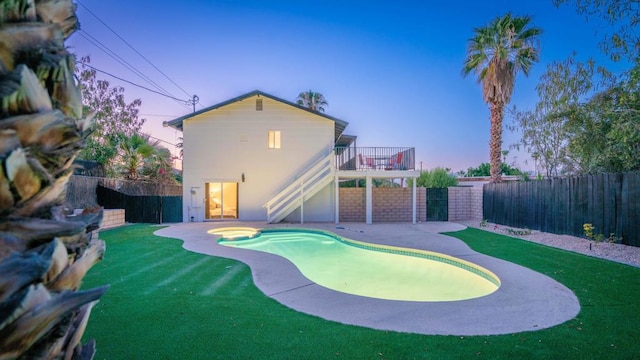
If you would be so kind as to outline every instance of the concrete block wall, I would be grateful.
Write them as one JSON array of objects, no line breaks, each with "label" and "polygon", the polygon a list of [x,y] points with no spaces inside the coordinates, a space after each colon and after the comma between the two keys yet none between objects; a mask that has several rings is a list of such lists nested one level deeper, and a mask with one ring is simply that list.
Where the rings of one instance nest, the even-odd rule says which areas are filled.
[{"label": "concrete block wall", "polygon": [[366,222],[365,188],[352,188],[339,188],[339,222]]},{"label": "concrete block wall", "polygon": [[102,230],[124,225],[125,223],[125,209],[103,209],[103,219],[100,228]]},{"label": "concrete block wall", "polygon": [[[372,219],[374,223],[387,222],[412,222],[412,188],[372,188]],[[366,222],[366,217],[365,188],[340,188],[340,215],[339,222]],[[416,211],[416,217],[417,221],[426,221],[426,189],[422,188],[417,188]]]},{"label": "concrete block wall", "polygon": [[[373,188],[373,198],[372,196],[373,208],[372,219],[374,223],[387,222],[412,222],[412,188]],[[425,201],[426,191],[424,188],[417,189],[416,212],[416,221],[426,221],[426,199]]]},{"label": "concrete block wall", "polygon": [[472,220],[481,220],[483,217],[483,191],[482,187],[450,187],[448,190],[448,213],[449,221]]}]

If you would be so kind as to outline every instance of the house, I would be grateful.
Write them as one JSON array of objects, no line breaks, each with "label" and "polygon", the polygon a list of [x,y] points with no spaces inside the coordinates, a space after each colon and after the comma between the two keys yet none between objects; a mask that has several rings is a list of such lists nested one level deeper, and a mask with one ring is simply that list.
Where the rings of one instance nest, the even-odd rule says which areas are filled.
[{"label": "house", "polygon": [[347,122],[257,90],[164,123],[183,132],[183,218],[184,222],[229,219],[275,222],[286,221],[339,222],[339,182],[348,179],[367,178],[367,223],[371,223],[371,181],[375,178],[416,178],[414,148],[359,148],[355,146],[356,137],[344,134]]}]

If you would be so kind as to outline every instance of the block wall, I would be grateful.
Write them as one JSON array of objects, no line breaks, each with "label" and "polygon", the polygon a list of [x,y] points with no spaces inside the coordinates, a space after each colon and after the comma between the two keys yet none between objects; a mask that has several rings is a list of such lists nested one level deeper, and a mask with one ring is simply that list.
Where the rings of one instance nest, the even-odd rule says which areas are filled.
[{"label": "block wall", "polygon": [[339,188],[339,222],[366,222],[365,188],[357,188]]},{"label": "block wall", "polygon": [[[375,223],[386,222],[412,222],[412,188],[372,188],[372,220]],[[339,222],[366,222],[366,198],[365,188],[340,188],[340,213]],[[422,188],[417,188],[416,211],[416,221],[426,221],[426,189]]]},{"label": "block wall", "polygon": [[103,219],[100,228],[102,230],[124,225],[125,223],[125,209],[103,209]]},{"label": "block wall", "polygon": [[482,187],[450,187],[448,190],[448,213],[449,221],[472,220],[481,220],[483,217],[483,191]]}]

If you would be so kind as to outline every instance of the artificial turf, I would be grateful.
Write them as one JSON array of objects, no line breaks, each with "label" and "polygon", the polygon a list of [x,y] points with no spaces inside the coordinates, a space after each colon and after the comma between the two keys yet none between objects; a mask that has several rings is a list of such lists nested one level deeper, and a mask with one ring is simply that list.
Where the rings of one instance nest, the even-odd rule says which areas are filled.
[{"label": "artificial turf", "polygon": [[640,359],[640,268],[633,267],[560,250],[481,230],[472,229],[446,234],[460,239],[477,251],[525,266],[554,278],[572,290],[579,298],[582,309],[577,318],[545,330],[497,336],[431,336],[382,331],[336,323],[294,311],[266,296],[254,286],[250,269],[240,262],[197,254],[184,250],[181,241],[152,235],[159,227],[148,225],[133,225],[100,232],[100,238],[107,242],[105,259],[96,265],[85,278],[83,289],[110,283],[111,288],[94,309],[84,338],[97,340],[97,359],[443,359],[454,358],[517,359]]}]

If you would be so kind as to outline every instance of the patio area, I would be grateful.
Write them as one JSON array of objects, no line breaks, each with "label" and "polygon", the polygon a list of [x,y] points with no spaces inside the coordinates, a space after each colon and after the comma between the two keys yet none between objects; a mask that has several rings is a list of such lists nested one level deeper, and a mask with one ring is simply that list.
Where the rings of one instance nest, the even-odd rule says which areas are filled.
[{"label": "patio area", "polygon": [[383,300],[345,294],[319,286],[305,278],[292,263],[281,257],[261,252],[224,247],[216,244],[217,236],[208,234],[208,230],[220,227],[238,226],[259,228],[272,227],[301,227],[298,223],[269,225],[262,223],[238,222],[176,224],[156,231],[155,235],[182,239],[184,248],[194,252],[238,260],[250,266],[256,286],[266,295],[295,310],[333,321],[377,329],[422,334],[461,335],[493,335],[538,330],[554,326],[574,318],[581,309],[578,300],[572,291],[553,279],[522,266],[475,252],[460,240],[438,233],[464,230],[464,225],[446,222],[433,222],[414,224],[377,224],[371,225],[344,223],[339,225],[323,223],[304,224],[304,227],[329,231],[344,237],[360,241],[439,252],[478,264],[493,272],[500,278],[502,285],[495,293],[476,299],[452,302],[416,302]]}]

